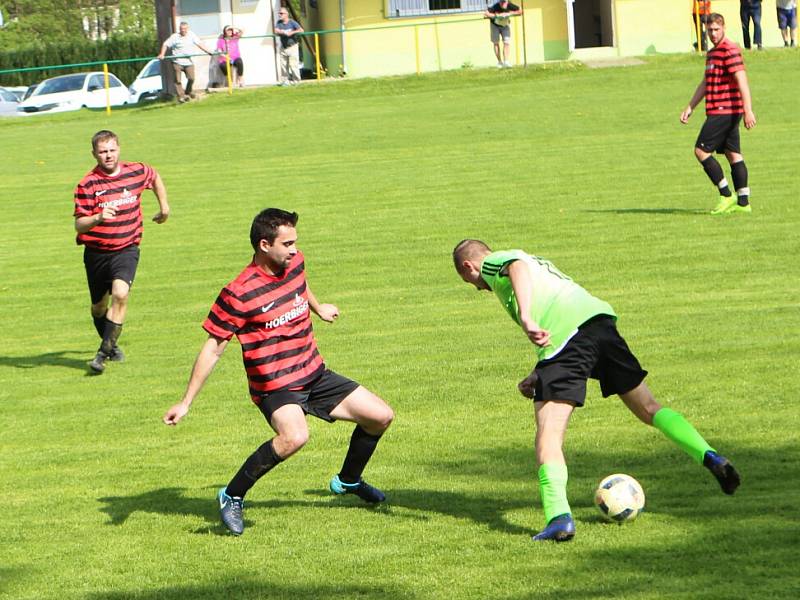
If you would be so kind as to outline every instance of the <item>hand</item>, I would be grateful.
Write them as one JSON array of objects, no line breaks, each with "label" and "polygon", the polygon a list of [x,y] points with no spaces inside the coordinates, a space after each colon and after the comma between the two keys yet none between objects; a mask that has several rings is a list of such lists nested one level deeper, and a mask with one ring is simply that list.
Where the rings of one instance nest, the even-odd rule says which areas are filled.
[{"label": "hand", "polygon": [[116,209],[114,206],[108,205],[103,208],[101,215],[101,223],[107,220],[113,219],[116,214]]},{"label": "hand", "polygon": [[164,223],[167,219],[170,213],[169,209],[162,209],[153,216],[152,220],[158,224]]},{"label": "hand", "polygon": [[172,406],[165,414],[162,420],[167,425],[174,426],[188,413],[189,407],[181,402]]},{"label": "hand", "polygon": [[338,309],[335,305],[329,304],[320,304],[317,313],[320,318],[327,322],[332,322],[339,317],[339,313]]},{"label": "hand", "polygon": [[534,395],[534,390],[538,377],[535,372],[531,372],[529,375],[518,384],[518,390],[524,397],[528,398],[533,399]]},{"label": "hand", "polygon": [[751,111],[745,112],[744,117],[744,122],[745,126],[748,130],[752,128],[756,125],[756,119],[755,114]]},{"label": "hand", "polygon": [[550,341],[550,333],[546,330],[540,328],[537,323],[529,320],[526,320],[521,323],[523,330],[532,343],[540,347],[546,347]]},{"label": "hand", "polygon": [[680,117],[680,122],[684,124],[686,124],[688,121],[690,117],[693,112],[692,108],[687,106],[681,114]]}]

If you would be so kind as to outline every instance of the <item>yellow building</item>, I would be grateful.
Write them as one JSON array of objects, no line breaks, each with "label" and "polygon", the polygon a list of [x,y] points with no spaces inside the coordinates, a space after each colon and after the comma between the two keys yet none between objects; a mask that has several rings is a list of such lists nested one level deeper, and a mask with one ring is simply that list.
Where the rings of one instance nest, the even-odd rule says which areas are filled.
[{"label": "yellow building", "polygon": [[[316,69],[312,51],[318,41],[321,64],[328,74],[355,77],[379,76],[462,68],[495,66],[496,60],[489,37],[489,21],[483,18],[483,11],[495,0],[283,0],[165,0],[172,2],[174,19],[188,21],[192,29],[211,44],[224,25],[231,24],[244,29],[246,37],[241,43],[247,83],[275,83],[277,70],[276,44],[272,36],[278,7],[288,4],[307,32],[319,32],[316,41],[311,34],[302,45],[305,68],[312,72]],[[522,16],[511,19],[512,41],[509,58],[512,65],[536,64],[551,60],[609,58],[665,53],[691,52],[695,39],[692,26],[692,0],[512,0],[524,10]],[[739,16],[739,0],[712,0],[712,9],[726,17],[728,37],[741,44],[742,34]],[[783,46],[773,12],[764,9],[762,17],[764,45]]]}]

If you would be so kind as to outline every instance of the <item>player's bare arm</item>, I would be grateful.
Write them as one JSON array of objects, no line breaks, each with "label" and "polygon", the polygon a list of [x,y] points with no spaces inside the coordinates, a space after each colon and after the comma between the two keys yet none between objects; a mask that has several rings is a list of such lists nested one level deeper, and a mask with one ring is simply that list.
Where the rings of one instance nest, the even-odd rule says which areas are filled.
[{"label": "player's bare arm", "polygon": [[155,214],[152,220],[157,223],[160,224],[164,223],[167,219],[170,213],[170,209],[167,198],[167,193],[166,188],[159,174],[157,172],[156,174],[153,186],[153,190],[159,204],[159,212]]},{"label": "player's bare arm", "polygon": [[530,318],[531,298],[531,281],[530,274],[526,265],[523,261],[517,260],[510,263],[507,267],[508,273],[517,301],[521,325],[523,330],[529,339],[537,346],[544,347],[548,345],[550,340],[550,335],[548,331],[541,329],[539,325]]},{"label": "player's bare arm", "polygon": [[686,124],[694,110],[694,109],[705,96],[706,88],[706,83],[704,78],[696,89],[688,105],[681,114],[680,119],[681,123]]},{"label": "player's bare arm", "polygon": [[753,128],[756,124],[756,118],[752,109],[752,100],[747,76],[745,70],[734,72],[734,78],[742,96],[744,115],[744,124],[747,129]]},{"label": "player's bare arm", "polygon": [[163,422],[167,425],[175,426],[187,413],[194,399],[201,390],[224,351],[229,341],[210,335],[201,349],[194,363],[188,384],[182,400],[168,409],[163,418]]},{"label": "player's bare arm", "polygon": [[101,212],[93,215],[77,217],[75,221],[75,231],[80,234],[86,233],[96,226],[107,220],[113,219],[116,213],[116,209],[111,206],[105,206]]},{"label": "player's bare arm", "polygon": [[306,291],[309,299],[309,306],[314,313],[327,322],[332,322],[339,317],[339,310],[334,304],[320,304],[307,285]]}]

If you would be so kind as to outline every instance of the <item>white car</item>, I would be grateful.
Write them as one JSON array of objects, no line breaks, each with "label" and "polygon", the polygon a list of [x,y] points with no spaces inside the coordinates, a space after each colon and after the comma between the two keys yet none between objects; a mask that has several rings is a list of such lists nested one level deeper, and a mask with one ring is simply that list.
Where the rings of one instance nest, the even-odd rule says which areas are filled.
[{"label": "white car", "polygon": [[[30,96],[19,104],[17,110],[26,114],[37,113],[50,113],[79,110],[84,107],[97,109],[105,108],[107,103],[103,72],[91,72],[59,76],[48,79],[42,82]],[[119,79],[114,74],[109,74],[109,86],[110,104],[115,107],[128,103],[128,91]]]},{"label": "white car", "polygon": [[19,104],[19,101],[16,95],[12,92],[4,88],[0,88],[0,116],[15,116],[17,113],[17,108]]},{"label": "white car", "polygon": [[128,102],[132,104],[145,101],[157,99],[162,91],[162,81],[160,65],[162,62],[157,59],[153,59],[146,64],[128,89],[129,93],[129,98]]}]

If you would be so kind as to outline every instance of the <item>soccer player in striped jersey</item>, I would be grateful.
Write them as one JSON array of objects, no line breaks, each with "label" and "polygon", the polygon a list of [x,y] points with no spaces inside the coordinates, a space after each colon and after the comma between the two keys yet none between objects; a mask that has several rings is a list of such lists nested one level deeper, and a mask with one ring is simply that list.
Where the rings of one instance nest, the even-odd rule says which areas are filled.
[{"label": "soccer player in striped jersey", "polygon": [[739,483],[739,475],[729,461],[714,450],[682,415],[657,403],[644,381],[647,374],[616,329],[616,315],[609,304],[593,296],[545,259],[517,250],[493,252],[483,241],[468,239],[458,243],[453,252],[455,267],[461,278],[478,289],[494,292],[509,315],[535,346],[538,361],[531,373],[518,384],[519,393],[533,400],[537,428],[535,443],[540,491],[547,526],[532,538],[536,541],[569,541],[575,534],[575,526],[566,494],[567,468],[562,448],[569,419],[575,407],[584,406],[587,378],[599,379],[602,396],[618,395],[637,418],[646,424],[652,425],[713,474],[726,494],[733,494]]},{"label": "soccer player in striped jersey", "polygon": [[160,209],[151,220],[160,225],[167,220],[170,211],[166,189],[159,175],[151,166],[138,162],[123,162],[119,160],[120,152],[118,137],[112,131],[101,130],[92,137],[92,153],[98,165],[78,183],[74,193],[74,213],[77,244],[84,245],[84,260],[91,300],[91,314],[101,343],[96,355],[89,365],[94,373],[103,373],[106,360],[124,361],[124,354],[117,344],[126,315],[130,289],[133,283],[140,255],[139,248],[143,230],[141,203],[142,193],[149,188],[154,191]]},{"label": "soccer player in striped jersey", "polygon": [[[746,128],[750,129],[756,125],[749,86],[741,51],[735,43],[725,37],[725,24],[723,16],[713,12],[708,18],[706,26],[707,35],[713,46],[707,53],[704,77],[696,89],[688,105],[680,115],[680,121],[686,124],[698,103],[705,97],[706,120],[697,138],[694,153],[709,178],[719,191],[720,199],[711,214],[752,213],[749,201],[748,172],[740,148],[739,122],[743,120]],[[733,197],[721,166],[713,156],[713,152],[724,153],[730,165],[736,198]]]},{"label": "soccer player in striped jersey", "polygon": [[362,474],[380,439],[394,418],[393,410],[381,399],[359,384],[326,368],[314,339],[310,311],[326,322],[334,322],[340,314],[336,305],[319,303],[306,282],[304,257],[297,247],[296,214],[271,207],[256,215],[251,228],[250,239],[255,252],[252,262],[230,283],[222,289],[203,326],[208,336],[196,359],[187,388],[181,401],[170,408],[163,417],[164,424],[176,425],[186,414],[234,334],[240,343],[252,401],[256,404],[275,433],[248,458],[227,485],[217,493],[221,519],[231,533],[239,536],[243,531],[243,497],[259,478],[303,447],[309,436],[305,415],[309,414],[329,422],[344,420],[356,423],[341,470],[330,480],[329,488],[335,494],[353,493],[370,504],[385,501],[384,493],[363,481]]}]

